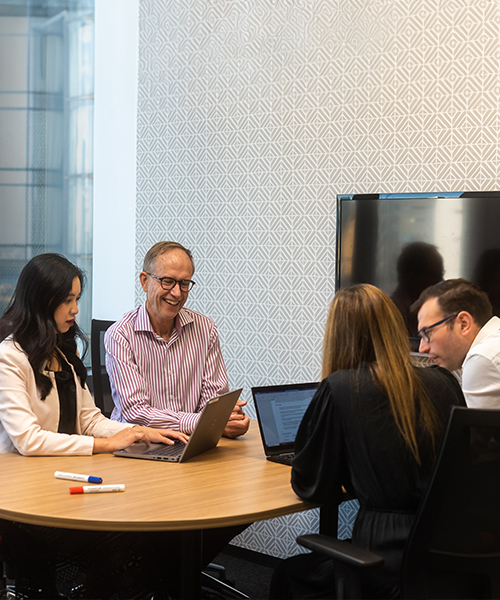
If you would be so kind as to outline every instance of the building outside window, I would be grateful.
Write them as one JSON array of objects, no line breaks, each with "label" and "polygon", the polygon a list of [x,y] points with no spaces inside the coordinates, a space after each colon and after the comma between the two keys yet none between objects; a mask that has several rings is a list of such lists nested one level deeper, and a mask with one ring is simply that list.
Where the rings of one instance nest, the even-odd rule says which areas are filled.
[{"label": "building outside window", "polygon": [[4,311],[11,297],[21,269],[35,255],[46,252],[61,253],[84,270],[87,277],[86,291],[81,300],[79,322],[84,331],[90,332],[92,285],[93,122],[94,92],[94,0],[8,0],[0,4],[0,156],[0,315]]}]

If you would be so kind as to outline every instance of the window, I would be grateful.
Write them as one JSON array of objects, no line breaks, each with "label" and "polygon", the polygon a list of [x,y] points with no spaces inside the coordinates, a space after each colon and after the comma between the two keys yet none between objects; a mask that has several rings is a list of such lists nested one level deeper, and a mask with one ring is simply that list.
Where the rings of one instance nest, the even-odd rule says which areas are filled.
[{"label": "window", "polygon": [[46,252],[60,252],[84,270],[87,276],[87,289],[81,301],[79,322],[84,331],[89,332],[91,315],[93,159],[94,49],[94,0],[12,0],[0,5],[0,55],[9,59],[0,61],[0,209],[0,315],[4,311],[11,297],[21,269],[35,255]]}]

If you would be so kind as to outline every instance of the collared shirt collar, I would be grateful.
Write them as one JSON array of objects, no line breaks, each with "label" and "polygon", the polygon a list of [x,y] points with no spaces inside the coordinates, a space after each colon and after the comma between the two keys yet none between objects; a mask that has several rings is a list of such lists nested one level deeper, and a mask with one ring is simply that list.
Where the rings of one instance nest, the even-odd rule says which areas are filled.
[{"label": "collared shirt collar", "polygon": [[[140,306],[134,326],[134,331],[148,331],[155,335],[157,335],[153,328],[149,315],[146,308],[146,304],[145,302]],[[180,311],[175,320],[174,329],[180,335],[183,327],[187,324],[193,322],[194,319],[190,310],[183,307]]]},{"label": "collared shirt collar", "polygon": [[486,338],[492,334],[500,329],[500,320],[497,316],[493,316],[480,330],[471,345],[469,352],[473,347],[481,342]]}]

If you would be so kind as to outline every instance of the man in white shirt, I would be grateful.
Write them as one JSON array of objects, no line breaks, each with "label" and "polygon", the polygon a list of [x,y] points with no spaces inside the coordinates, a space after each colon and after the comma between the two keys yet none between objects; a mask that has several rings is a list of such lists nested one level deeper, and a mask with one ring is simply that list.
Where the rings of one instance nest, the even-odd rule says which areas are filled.
[{"label": "man in white shirt", "polygon": [[411,309],[418,311],[418,323],[421,353],[427,353],[435,363],[451,371],[462,369],[462,388],[468,406],[472,408],[481,408],[500,409],[500,319],[492,314],[492,307],[487,295],[477,286],[463,279],[451,279],[440,282],[426,289]]}]

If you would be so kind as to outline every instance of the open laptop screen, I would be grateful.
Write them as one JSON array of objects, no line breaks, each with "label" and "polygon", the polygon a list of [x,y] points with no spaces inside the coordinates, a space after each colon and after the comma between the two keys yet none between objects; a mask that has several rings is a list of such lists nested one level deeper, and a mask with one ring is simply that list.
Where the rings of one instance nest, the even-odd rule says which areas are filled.
[{"label": "open laptop screen", "polygon": [[296,434],[305,412],[320,383],[306,383],[304,384],[294,384],[278,386],[271,386],[252,388],[252,392],[256,408],[260,428],[266,453],[274,451],[293,450]]}]

